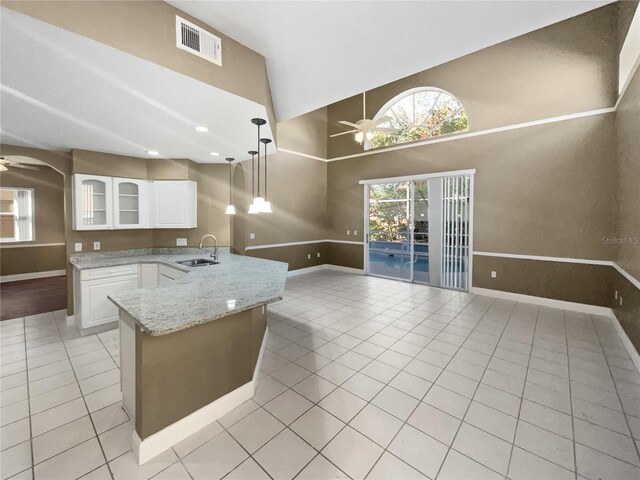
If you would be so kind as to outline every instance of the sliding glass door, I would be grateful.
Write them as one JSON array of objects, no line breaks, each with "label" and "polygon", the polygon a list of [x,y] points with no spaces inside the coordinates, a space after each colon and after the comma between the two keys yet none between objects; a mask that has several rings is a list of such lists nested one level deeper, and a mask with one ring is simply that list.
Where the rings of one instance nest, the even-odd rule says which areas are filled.
[{"label": "sliding glass door", "polygon": [[366,252],[366,270],[368,274],[446,288],[465,291],[469,290],[472,178],[469,174],[427,176],[423,179],[382,183],[370,183],[366,184],[368,224]]},{"label": "sliding glass door", "polygon": [[412,186],[408,181],[403,183],[391,183],[371,185],[369,189],[368,209],[369,213],[368,219],[369,227],[368,233],[369,243],[369,272],[374,275],[405,280],[411,280],[412,276],[411,233],[411,212],[412,200],[411,196]]}]

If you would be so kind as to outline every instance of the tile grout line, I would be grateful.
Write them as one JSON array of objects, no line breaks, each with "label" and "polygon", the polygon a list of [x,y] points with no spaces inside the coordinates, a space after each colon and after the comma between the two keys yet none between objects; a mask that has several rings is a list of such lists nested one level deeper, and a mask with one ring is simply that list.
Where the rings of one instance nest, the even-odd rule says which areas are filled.
[{"label": "tile grout line", "polygon": [[[530,349],[521,393],[518,410],[518,414],[516,418],[516,427],[514,431],[509,458],[507,466],[507,471],[504,477],[508,477],[511,466],[511,463],[517,435],[520,424],[522,408],[525,398],[525,392],[533,348],[540,312],[539,306],[536,306],[536,318],[533,329],[531,349]],[[538,455],[534,454],[540,458],[544,458]],[[522,450],[529,451],[524,449]]]},{"label": "tile grout line", "polygon": [[[113,480],[114,478],[113,473],[110,466],[103,448],[102,443],[99,438],[95,424],[85,398],[81,391],[82,396],[81,397],[83,401],[85,407],[95,435],[94,439],[95,438],[97,442],[105,462],[103,465],[106,464],[110,475]],[[70,357],[65,343],[62,340],[63,347],[70,364],[71,362]],[[72,365],[72,371],[77,384],[80,389],[80,384],[77,375]],[[56,319],[55,323],[61,338],[63,337]],[[79,445],[85,442],[81,442]],[[92,439],[86,440],[88,441]]]},{"label": "tile grout line", "polygon": [[26,340],[26,317],[23,318],[23,323],[25,342],[25,371],[26,377],[27,401],[29,417],[29,435],[31,463],[31,478],[35,480],[35,464],[33,444],[33,429],[32,425],[31,404],[31,400],[29,382],[29,360],[27,347]]},{"label": "tile grout line", "polygon": [[[464,343],[460,344],[445,366],[443,367],[438,375],[431,384],[429,388],[422,397],[409,415],[403,422],[402,426],[400,428],[393,437],[388,444],[384,449],[383,454],[386,452],[393,454],[392,452],[388,452],[388,448],[393,442],[397,437],[401,430],[407,425],[409,420],[423,401],[423,400],[436,383],[444,371],[454,358],[458,351],[459,351]],[[442,461],[434,478],[436,478],[440,471],[452,446],[446,444],[440,440],[426,433],[410,424],[408,424],[412,427],[447,447],[447,451],[444,456]],[[481,322],[484,317],[491,308],[495,303],[495,298],[494,300],[484,313],[478,320],[465,339],[466,340],[473,332]],[[372,466],[366,475],[370,475],[382,456],[382,454]],[[460,312],[456,316],[452,318],[450,322],[438,334],[438,335],[443,331],[453,322]],[[426,348],[435,340],[437,339],[437,335],[424,347]],[[465,307],[472,303],[473,298]],[[460,420],[460,424],[461,426],[464,420]],[[410,465],[413,468],[418,471],[418,469]],[[453,439],[451,443],[453,444]],[[471,398],[470,404],[472,400]]]},{"label": "tile grout line", "polygon": [[[625,420],[625,424],[630,434],[631,441],[635,448],[636,454],[640,460],[640,448],[634,437],[623,405],[620,399],[620,394],[614,377],[606,354],[604,356],[607,367],[612,379],[613,385],[621,405],[622,411],[622,415]],[[593,316],[589,314],[590,321],[594,328],[600,346],[604,354],[605,353],[602,343],[598,330],[593,320]],[[636,467],[640,465],[635,465]]]},{"label": "tile grout line", "polygon": [[575,419],[573,407],[573,400],[571,392],[571,354],[569,346],[568,330],[567,325],[567,317],[565,312],[563,309],[562,313],[563,317],[563,322],[565,333],[565,339],[567,351],[568,380],[569,392],[569,397],[571,417],[572,431],[572,448],[574,463],[573,461],[574,471],[574,477],[578,480],[578,471],[576,449],[575,423]]},{"label": "tile grout line", "polygon": [[[503,327],[500,335],[491,355],[484,368],[483,373],[477,385],[466,409],[464,414],[460,420],[460,424],[458,427],[445,456],[434,478],[438,477],[445,462],[451,450],[453,450],[453,445],[462,426],[465,422],[464,421],[473,401],[476,394],[488,369],[489,364],[494,357],[495,352],[498,348],[499,344],[502,339],[507,328],[510,320],[513,313],[517,307],[518,303],[514,301],[513,307]],[[463,453],[456,450],[456,452],[489,469],[501,475],[503,475],[492,468],[485,465]],[[483,429],[473,426],[484,432],[494,436],[491,432],[487,432]],[[478,326],[482,320],[482,317],[478,323]],[[491,406],[485,405],[489,408],[493,408]],[[495,305],[495,301],[491,306]],[[504,477],[508,476],[505,473]],[[515,437],[515,430],[514,432],[514,439]],[[507,474],[508,472],[508,465],[507,467]],[[501,438],[496,436],[496,438],[500,438],[502,440]],[[512,445],[513,448],[513,442]],[[511,459],[511,453],[510,456]]]}]

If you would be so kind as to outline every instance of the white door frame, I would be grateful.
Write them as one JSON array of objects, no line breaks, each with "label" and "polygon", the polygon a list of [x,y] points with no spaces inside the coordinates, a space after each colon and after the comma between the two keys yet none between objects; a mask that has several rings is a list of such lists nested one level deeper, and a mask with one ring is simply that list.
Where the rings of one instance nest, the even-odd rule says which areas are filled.
[{"label": "white door frame", "polygon": [[[470,195],[469,218],[469,244],[468,248],[469,254],[469,263],[468,268],[469,274],[467,291],[470,292],[472,288],[473,268],[474,193],[474,184],[476,169],[468,169],[464,170],[451,171],[404,176],[374,179],[360,180],[359,184],[364,185],[364,206],[363,210],[364,228],[365,239],[363,248],[364,262],[364,273],[367,275],[413,283],[413,263],[411,263],[410,278],[406,279],[370,274],[369,249],[369,205],[370,185],[388,183],[397,183],[410,182],[410,187],[412,198],[412,206],[410,214],[410,219],[413,224],[414,218],[414,213],[413,191],[415,187],[414,182],[428,180],[433,178],[465,175],[470,177]],[[411,237],[411,257],[413,260],[413,234]]]}]

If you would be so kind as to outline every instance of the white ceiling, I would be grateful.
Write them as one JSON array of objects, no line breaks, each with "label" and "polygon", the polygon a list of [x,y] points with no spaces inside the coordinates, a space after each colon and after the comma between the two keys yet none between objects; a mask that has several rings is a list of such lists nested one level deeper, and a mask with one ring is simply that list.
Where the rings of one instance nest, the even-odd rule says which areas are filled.
[{"label": "white ceiling", "polygon": [[[61,150],[77,148],[145,158],[147,150],[157,150],[163,158],[189,158],[198,162],[224,162],[224,157],[234,157],[239,160],[250,158],[246,151],[255,149],[257,142],[256,127],[249,122],[252,117],[267,118],[265,108],[258,104],[104,45],[1,7],[0,66],[0,142],[11,144]],[[193,127],[201,125],[209,128],[207,133],[196,132]],[[273,137],[268,124],[260,136]],[[211,151],[220,153],[219,157],[210,156]]]},{"label": "white ceiling", "polygon": [[208,24],[266,57],[272,94],[278,120],[285,120],[462,56],[489,46],[580,14],[612,2],[587,0],[569,1],[540,0],[536,1],[251,1],[168,0],[171,4]]}]

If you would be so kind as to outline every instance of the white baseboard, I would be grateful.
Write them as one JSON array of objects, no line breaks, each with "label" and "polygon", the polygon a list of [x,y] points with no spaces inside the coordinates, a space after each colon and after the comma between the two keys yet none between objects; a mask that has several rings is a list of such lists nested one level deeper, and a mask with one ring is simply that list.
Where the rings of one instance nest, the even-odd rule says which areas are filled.
[{"label": "white baseboard", "polygon": [[364,274],[364,270],[348,267],[341,266],[330,264],[322,264],[314,266],[290,271],[287,274],[288,277],[291,277],[323,270],[328,270],[326,269],[337,271],[356,274]]},{"label": "white baseboard", "polygon": [[483,288],[472,287],[470,293],[474,294],[527,303],[573,311],[590,314],[609,316],[611,315],[611,309],[607,307],[558,300],[515,293]]},{"label": "white baseboard", "polygon": [[59,270],[39,272],[26,273],[20,274],[8,275],[0,276],[0,283],[34,279],[43,278],[66,275],[66,270],[62,269],[64,270]]},{"label": "white baseboard", "polygon": [[621,340],[632,360],[639,373],[640,371],[640,355],[622,327],[613,310],[611,310],[610,315],[617,332]]},{"label": "white baseboard", "polygon": [[328,269],[337,271],[341,271],[346,273],[350,273],[364,275],[364,270],[350,267],[346,267],[337,265],[329,264],[325,264]]},{"label": "white baseboard", "polygon": [[132,436],[132,443],[134,455],[139,465],[142,465],[191,435],[197,432],[254,396],[254,382],[250,381],[242,386],[161,430],[146,438],[142,441],[134,429]]}]

